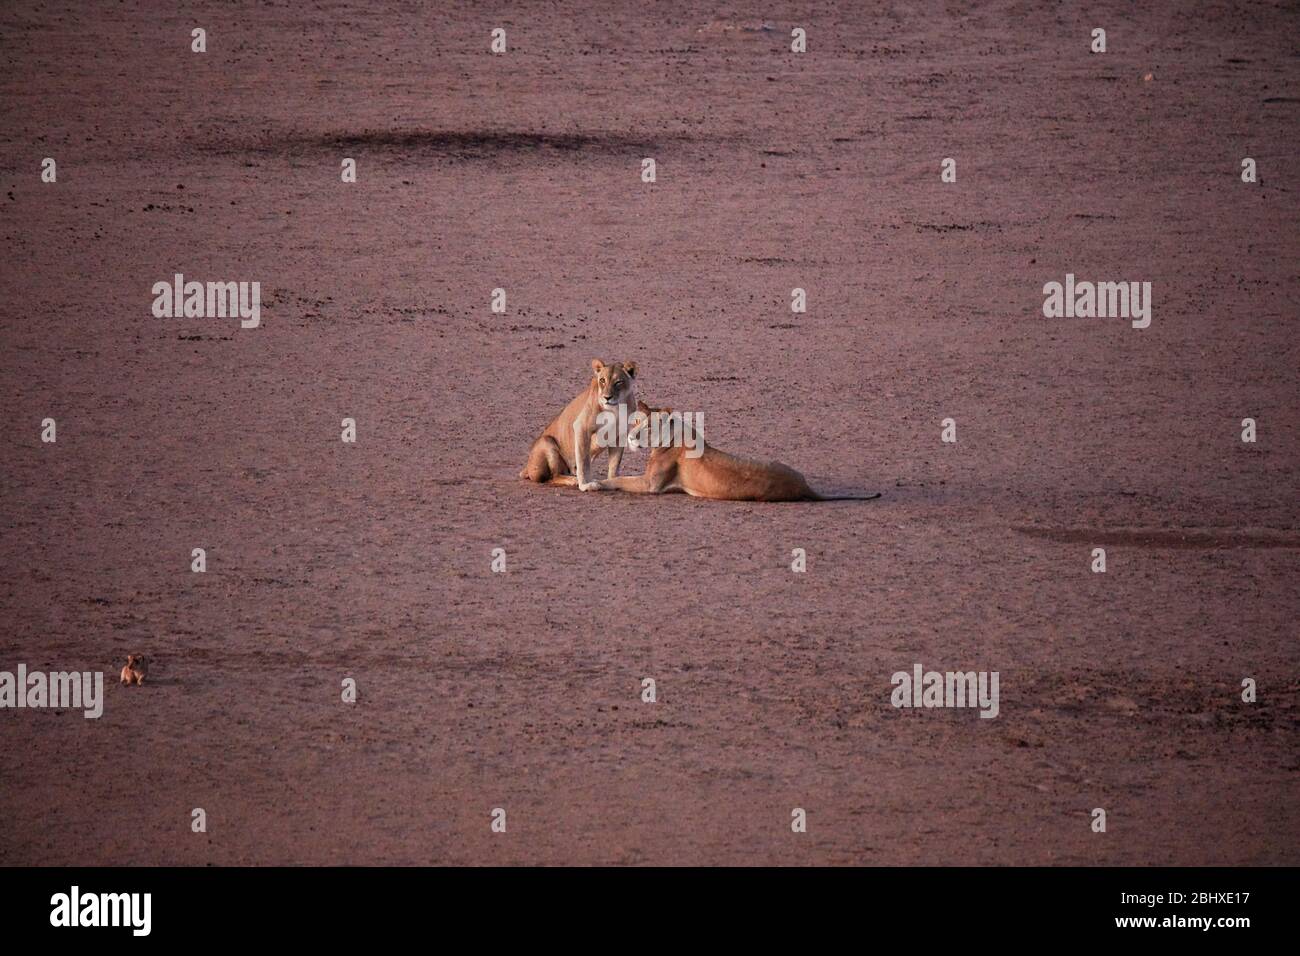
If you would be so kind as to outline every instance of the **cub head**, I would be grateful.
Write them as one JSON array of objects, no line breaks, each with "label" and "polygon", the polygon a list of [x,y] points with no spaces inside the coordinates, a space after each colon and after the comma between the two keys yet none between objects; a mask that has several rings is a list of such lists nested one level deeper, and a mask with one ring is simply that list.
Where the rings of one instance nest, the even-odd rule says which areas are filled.
[{"label": "cub head", "polygon": [[146,659],[144,655],[136,654],[128,654],[127,666],[133,668],[142,668],[146,663]]},{"label": "cub head", "polygon": [[637,368],[636,362],[615,363],[607,365],[598,359],[593,359],[591,365],[601,407],[610,411],[621,405],[635,405],[635,379]]}]

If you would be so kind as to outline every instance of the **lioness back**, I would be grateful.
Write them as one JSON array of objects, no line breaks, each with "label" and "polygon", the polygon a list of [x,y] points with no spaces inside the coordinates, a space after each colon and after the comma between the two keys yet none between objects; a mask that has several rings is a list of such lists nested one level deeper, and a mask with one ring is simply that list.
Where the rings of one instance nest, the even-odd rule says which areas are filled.
[{"label": "lioness back", "polygon": [[[809,500],[817,497],[800,473],[780,462],[759,462],[734,456],[707,445],[702,456],[692,459],[682,456],[677,467],[688,472],[683,483],[698,497],[727,500],[779,501]],[[702,467],[691,467],[697,463],[702,463]]]}]

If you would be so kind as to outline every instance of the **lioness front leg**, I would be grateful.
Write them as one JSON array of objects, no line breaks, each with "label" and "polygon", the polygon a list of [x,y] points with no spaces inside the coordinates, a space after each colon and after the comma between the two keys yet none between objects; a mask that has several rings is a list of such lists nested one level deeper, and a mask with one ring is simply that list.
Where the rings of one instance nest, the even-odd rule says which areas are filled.
[{"label": "lioness front leg", "polygon": [[579,491],[599,490],[597,483],[591,480],[589,476],[591,465],[590,443],[591,435],[580,420],[573,425],[575,444],[575,468]]},{"label": "lioness front leg", "polygon": [[621,446],[609,448],[609,457],[607,475],[607,479],[613,479],[617,476],[624,450]]},{"label": "lioness front leg", "polygon": [[608,490],[623,491],[631,493],[654,494],[660,493],[659,482],[649,476],[644,475],[640,476],[614,477],[594,482],[593,487],[597,490]]}]

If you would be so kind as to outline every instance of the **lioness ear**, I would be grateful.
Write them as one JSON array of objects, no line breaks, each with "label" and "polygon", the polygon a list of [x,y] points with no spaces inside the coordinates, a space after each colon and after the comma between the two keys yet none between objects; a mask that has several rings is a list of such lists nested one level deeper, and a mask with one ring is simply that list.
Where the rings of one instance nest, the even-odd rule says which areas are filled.
[{"label": "lioness ear", "polygon": [[635,378],[637,369],[637,364],[631,360],[622,364],[629,377]]},{"label": "lioness ear", "polygon": [[591,359],[591,367],[594,373],[599,374],[605,367],[604,363],[598,359]]},{"label": "lioness ear", "polygon": [[646,415],[650,415],[653,410],[642,400],[638,400],[637,406],[637,410]]}]

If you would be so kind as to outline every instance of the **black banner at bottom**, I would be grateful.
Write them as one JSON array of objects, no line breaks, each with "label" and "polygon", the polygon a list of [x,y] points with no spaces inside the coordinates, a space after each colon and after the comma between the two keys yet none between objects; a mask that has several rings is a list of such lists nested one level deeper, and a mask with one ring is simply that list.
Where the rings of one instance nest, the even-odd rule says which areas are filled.
[{"label": "black banner at bottom", "polygon": [[615,945],[680,941],[687,925],[700,940],[722,932],[731,944],[790,932],[807,939],[842,933],[873,941],[914,938],[917,944],[1103,937],[1141,942],[1205,940],[1227,945],[1275,937],[1292,921],[1286,910],[1295,887],[1295,869],[1235,868],[1058,869],[1054,868],[632,869],[617,872],[604,869],[134,868],[126,869],[0,868],[0,920],[7,943],[34,937],[53,943],[61,936],[82,943],[152,940],[171,942],[273,939],[328,943],[401,941],[428,930],[480,933],[495,943],[513,932],[534,945],[542,932],[559,930]]}]

